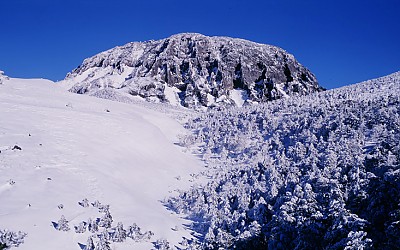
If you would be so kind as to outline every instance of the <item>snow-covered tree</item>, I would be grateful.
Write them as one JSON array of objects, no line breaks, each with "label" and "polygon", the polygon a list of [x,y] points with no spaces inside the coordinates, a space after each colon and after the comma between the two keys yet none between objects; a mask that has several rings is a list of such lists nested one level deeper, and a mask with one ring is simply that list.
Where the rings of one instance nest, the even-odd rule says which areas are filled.
[{"label": "snow-covered tree", "polygon": [[24,243],[24,238],[28,235],[25,233],[20,231],[16,232],[11,231],[6,229],[0,229],[0,249],[6,249],[12,247],[17,247]]},{"label": "snow-covered tree", "polygon": [[106,240],[102,238],[100,238],[97,242],[95,247],[94,250],[111,250],[110,243]]},{"label": "snow-covered tree", "polygon": [[104,229],[103,232],[98,235],[99,240],[97,242],[95,248],[95,250],[111,250],[110,243],[110,237],[108,232],[107,229]]},{"label": "snow-covered tree", "polygon": [[111,228],[111,227],[113,220],[113,219],[109,211],[107,210],[103,216],[101,217],[98,225],[101,227],[107,228]]},{"label": "snow-covered tree", "polygon": [[126,230],[123,227],[123,226],[122,222],[118,222],[117,226],[114,228],[114,232],[112,237],[112,241],[117,242],[121,242],[125,241],[125,240],[127,236]]},{"label": "snow-covered tree", "polygon": [[95,200],[92,204],[93,207],[98,208],[102,205],[100,202],[101,201]]},{"label": "snow-covered tree", "polygon": [[138,227],[136,223],[134,223],[130,226],[129,227],[127,233],[127,237],[129,237],[136,241],[139,239],[139,235],[141,235],[140,229],[141,231],[140,227]]},{"label": "snow-covered tree", "polygon": [[63,214],[57,224],[56,229],[60,231],[69,231],[70,229],[69,224],[68,226],[68,222],[65,218]]},{"label": "snow-covered tree", "polygon": [[86,224],[88,223],[84,222],[80,222],[79,225],[75,226],[74,227],[76,233],[82,233],[86,232]]},{"label": "snow-covered tree", "polygon": [[95,245],[93,241],[93,236],[89,236],[87,240],[87,242],[83,250],[95,250]]},{"label": "snow-covered tree", "polygon": [[87,228],[89,232],[94,233],[98,232],[99,229],[97,228],[99,227],[96,219],[94,220],[93,220],[90,218],[89,217],[87,224]]},{"label": "snow-covered tree", "polygon": [[165,239],[158,239],[154,244],[156,249],[159,250],[167,250],[171,249],[169,242]]},{"label": "snow-covered tree", "polygon": [[86,208],[87,207],[89,207],[89,200],[86,198],[85,197],[82,201],[78,202],[79,205]]}]

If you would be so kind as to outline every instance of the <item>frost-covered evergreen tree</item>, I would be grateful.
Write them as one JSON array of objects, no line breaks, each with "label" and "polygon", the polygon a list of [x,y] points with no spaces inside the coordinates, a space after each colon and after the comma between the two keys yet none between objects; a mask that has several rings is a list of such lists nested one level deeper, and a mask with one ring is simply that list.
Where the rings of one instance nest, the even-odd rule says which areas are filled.
[{"label": "frost-covered evergreen tree", "polygon": [[79,205],[86,208],[87,207],[89,207],[89,200],[86,198],[81,201],[77,203],[79,204]]},{"label": "frost-covered evergreen tree", "polygon": [[99,202],[101,201],[95,200],[92,204],[93,207],[98,208],[101,206],[103,205]]},{"label": "frost-covered evergreen tree", "polygon": [[100,238],[99,241],[98,240],[94,249],[95,250],[111,250],[110,243],[106,240],[102,238]]},{"label": "frost-covered evergreen tree", "polygon": [[159,250],[167,250],[171,249],[169,242],[165,239],[158,239],[154,244],[156,249]]},{"label": "frost-covered evergreen tree", "polygon": [[105,228],[104,230],[98,237],[99,239],[96,244],[95,249],[96,250],[111,250],[109,239],[109,234],[107,230]]},{"label": "frost-covered evergreen tree", "polygon": [[99,228],[98,230],[98,225],[97,220],[93,220],[90,218],[89,217],[87,224],[87,228],[89,232],[94,233],[98,232]]},{"label": "frost-covered evergreen tree", "polygon": [[151,231],[145,231],[144,233],[140,235],[140,239],[144,241],[147,241],[151,239],[154,235],[155,234]]},{"label": "frost-covered evergreen tree", "polygon": [[60,231],[69,231],[70,229],[69,224],[68,226],[68,222],[65,218],[63,214],[57,224],[56,229]]},{"label": "frost-covered evergreen tree", "polygon": [[113,220],[111,215],[109,211],[110,210],[106,210],[105,214],[101,217],[98,225],[101,227],[107,228],[111,228],[111,227]]},{"label": "frost-covered evergreen tree", "polygon": [[95,245],[93,241],[93,237],[91,236],[89,236],[87,240],[87,242],[83,250],[95,250]]},{"label": "frost-covered evergreen tree", "polygon": [[[99,209],[99,212],[103,213],[107,213],[105,212],[109,211],[110,206],[108,205],[104,205],[100,203],[101,202],[97,200],[92,203],[92,206]],[[86,201],[85,199],[78,204],[82,205],[86,205]]]},{"label": "frost-covered evergreen tree", "polygon": [[136,223],[134,223],[130,226],[129,227],[127,233],[127,237],[129,237],[136,241],[138,241],[141,234],[140,229],[141,231],[140,227],[138,227]]},{"label": "frost-covered evergreen tree", "polygon": [[114,228],[114,232],[112,237],[112,241],[117,242],[121,242],[125,241],[125,240],[127,236],[126,230],[123,227],[123,226],[122,222],[118,222],[117,226]]},{"label": "frost-covered evergreen tree", "polygon": [[20,231],[16,232],[11,231],[6,229],[0,229],[0,249],[6,249],[12,247],[17,247],[24,243],[24,238],[28,235],[25,233]]},{"label": "frost-covered evergreen tree", "polygon": [[82,233],[86,232],[86,222],[80,222],[79,225],[75,226],[74,227],[76,233]]}]

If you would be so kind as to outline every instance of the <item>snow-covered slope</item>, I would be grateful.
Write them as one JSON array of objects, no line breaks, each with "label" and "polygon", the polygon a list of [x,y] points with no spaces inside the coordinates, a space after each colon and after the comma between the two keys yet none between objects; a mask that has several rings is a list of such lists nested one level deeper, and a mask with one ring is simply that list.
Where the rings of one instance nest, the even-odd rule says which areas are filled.
[{"label": "snow-covered slope", "polygon": [[[213,109],[202,112],[161,104],[149,103],[106,87],[92,93],[99,98],[67,92],[64,85],[41,79],[12,79],[0,74],[0,250],[3,242],[18,244],[23,239],[20,249],[94,249],[84,247],[93,240],[95,245],[102,243],[97,249],[110,249],[105,246],[110,243],[112,249],[165,249],[167,239],[173,247],[180,249],[225,249],[229,248],[244,249],[360,249],[372,247],[379,249],[396,249],[399,245],[400,201],[400,72],[391,75],[338,89],[255,105],[244,105],[248,91],[236,89],[228,96],[219,96],[220,100],[232,99],[240,108],[232,107]],[[186,120],[185,128],[192,132],[182,138],[178,135],[189,133],[176,120]],[[203,162],[185,152],[188,150],[202,157]],[[15,232],[20,230],[28,234],[9,234],[5,229]],[[200,236],[193,240],[184,246],[185,239],[193,239],[193,235]],[[175,96],[171,88],[168,96]],[[95,225],[100,225],[99,231],[94,230]]]},{"label": "snow-covered slope", "polygon": [[[313,74],[303,66],[290,54],[278,47],[227,37],[208,37],[200,34],[190,33],[182,33],[158,41],[135,42],[111,49],[84,60],[82,64],[71,72],[62,83],[66,88],[75,93],[96,95],[105,89],[140,97],[157,102],[169,102],[177,105],[181,104],[187,107],[226,105],[234,105],[241,106],[245,100],[261,102],[277,99],[288,96],[308,94],[322,90]],[[236,95],[235,90],[245,90],[245,95]]]},{"label": "snow-covered slope", "polygon": [[[190,235],[184,225],[186,221],[173,214],[165,208],[162,202],[165,198],[173,194],[176,188],[187,188],[192,184],[190,174],[201,170],[200,162],[175,145],[177,135],[184,132],[183,127],[165,114],[177,112],[158,112],[154,106],[150,109],[146,108],[146,104],[138,105],[121,103],[70,93],[49,80],[35,79],[29,80],[4,78],[0,88],[0,228],[28,233],[19,249],[81,249],[78,243],[85,244],[91,233],[75,234],[73,227],[81,222],[102,217],[98,210],[91,205],[87,208],[81,206],[77,203],[86,198],[91,202],[97,200],[104,204],[109,204],[114,226],[121,221],[126,229],[135,222],[144,232],[151,230],[154,234],[150,240],[142,240],[138,242],[128,239],[122,243],[112,243],[112,249],[151,249],[155,240],[165,237],[173,244]],[[55,227],[63,214],[69,222],[70,231],[57,231]]]}]

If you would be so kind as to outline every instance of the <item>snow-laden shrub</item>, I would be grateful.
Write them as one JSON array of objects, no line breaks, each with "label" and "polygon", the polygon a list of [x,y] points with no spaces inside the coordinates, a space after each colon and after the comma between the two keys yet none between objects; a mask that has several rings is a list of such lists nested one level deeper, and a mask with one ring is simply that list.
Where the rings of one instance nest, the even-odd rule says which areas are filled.
[{"label": "snow-laden shrub", "polygon": [[171,248],[169,242],[165,239],[159,239],[154,243],[155,249],[160,250],[170,250]]},{"label": "snow-laden shrub", "polygon": [[27,235],[26,233],[19,231],[18,232],[10,231],[6,229],[0,229],[0,249],[7,249],[11,247],[17,247],[22,244],[24,243],[24,239]]},{"label": "snow-laden shrub", "polygon": [[68,222],[66,219],[64,215],[62,215],[60,219],[56,225],[56,229],[60,231],[69,231],[70,229]]},{"label": "snow-laden shrub", "polygon": [[[154,234],[153,232],[149,231],[142,232],[139,226],[134,223],[126,229],[121,221],[115,225],[113,223],[113,219],[110,210],[109,211],[110,206],[101,204],[97,199],[95,202],[91,203],[93,207],[97,208],[99,213],[101,213],[101,217],[94,219],[90,218],[86,221],[80,221],[79,224],[73,226],[75,233],[84,233],[87,231],[91,234],[87,240],[86,244],[79,243],[82,249],[87,250],[104,250],[111,249],[111,245],[113,242],[118,243],[124,242],[128,237],[136,242],[141,242],[150,240]],[[58,222],[53,222],[55,229],[61,231],[70,231],[69,223],[63,214]],[[77,204],[83,207],[88,207],[90,203],[86,198]]]}]

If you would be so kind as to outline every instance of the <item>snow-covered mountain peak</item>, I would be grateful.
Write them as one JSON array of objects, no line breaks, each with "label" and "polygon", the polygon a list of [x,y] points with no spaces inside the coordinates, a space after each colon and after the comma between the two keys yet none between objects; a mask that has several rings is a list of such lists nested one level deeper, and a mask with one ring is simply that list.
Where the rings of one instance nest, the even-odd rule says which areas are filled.
[{"label": "snow-covered mountain peak", "polygon": [[[62,83],[72,92],[81,94],[86,93],[97,96],[106,89],[124,96],[138,96],[155,102],[167,102],[188,107],[223,105],[238,105],[246,100],[260,102],[278,99],[292,95],[302,95],[322,90],[315,77],[311,72],[295,60],[294,56],[277,47],[253,42],[241,39],[225,37],[210,37],[196,33],[181,33],[159,40],[152,40],[144,42],[134,42],[105,51],[83,61],[82,65],[72,71]],[[243,91],[242,100],[237,100],[235,90]]]}]

